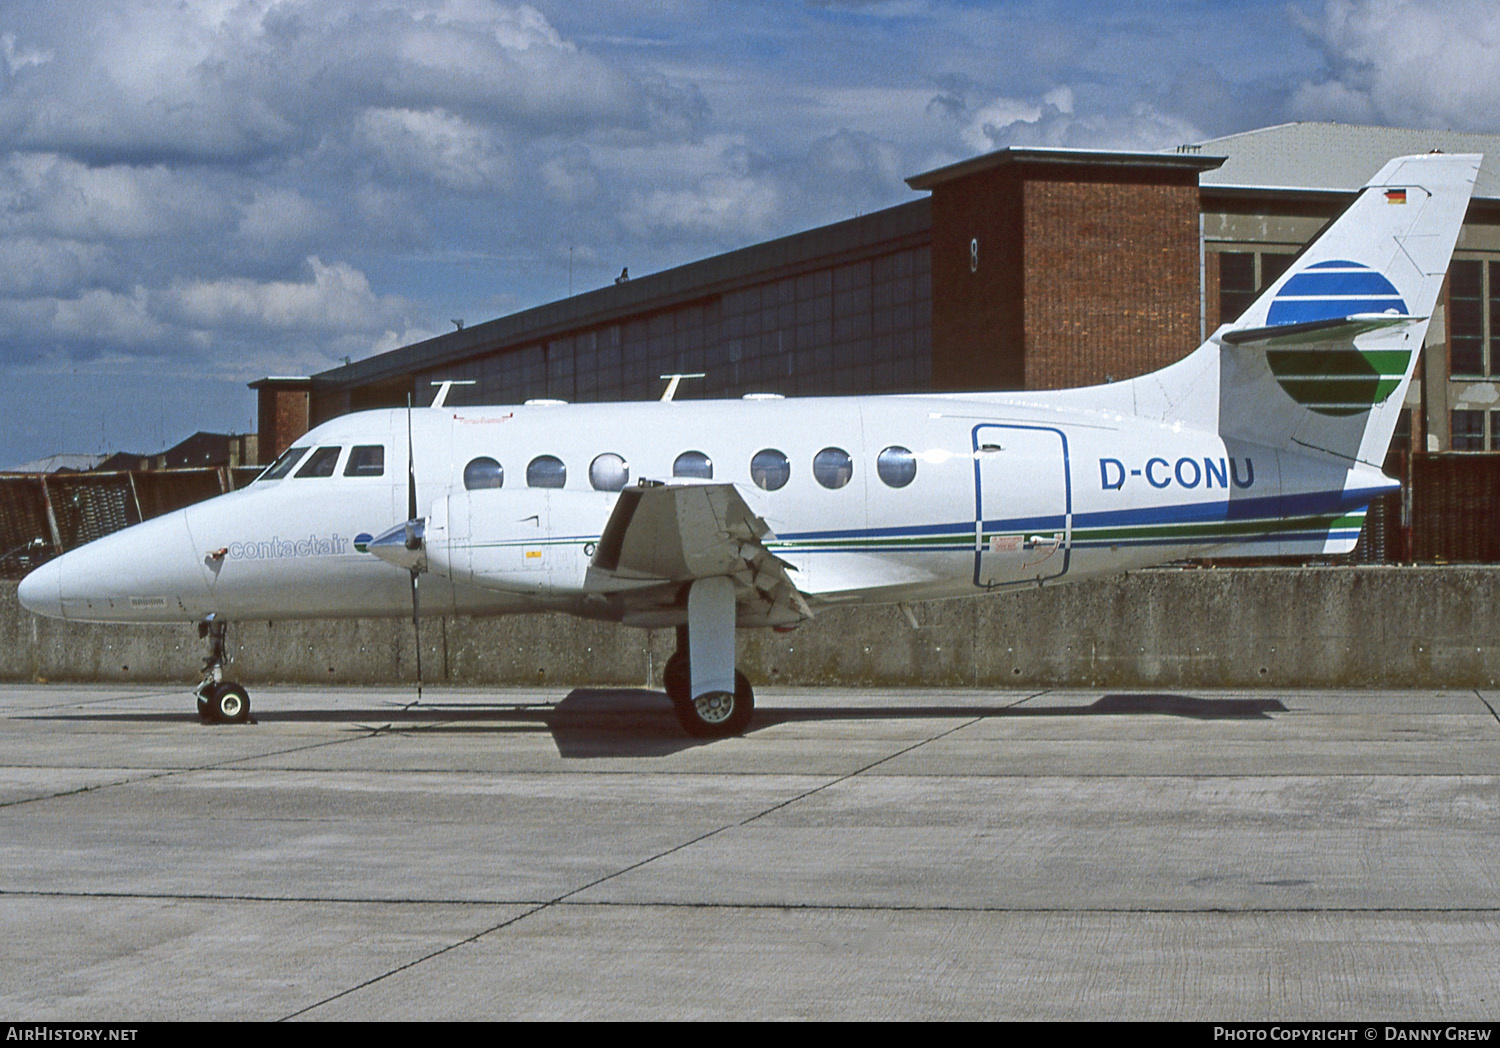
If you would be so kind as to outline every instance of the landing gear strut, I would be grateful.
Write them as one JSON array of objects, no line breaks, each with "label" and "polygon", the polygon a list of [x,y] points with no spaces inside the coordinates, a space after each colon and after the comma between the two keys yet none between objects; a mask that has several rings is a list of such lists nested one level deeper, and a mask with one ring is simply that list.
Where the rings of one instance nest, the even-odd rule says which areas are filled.
[{"label": "landing gear strut", "polygon": [[748,726],[754,707],[754,692],[747,678],[734,667],[734,592],[728,579],[699,579],[690,591],[688,624],[677,628],[677,650],[664,667],[664,687],[684,730],[691,736],[709,738],[741,734]]},{"label": "landing gear strut", "polygon": [[250,701],[247,690],[239,683],[222,680],[226,649],[226,623],[215,616],[210,616],[198,625],[200,637],[206,639],[208,651],[203,664],[203,679],[195,691],[199,718],[206,723],[245,723],[250,718]]}]

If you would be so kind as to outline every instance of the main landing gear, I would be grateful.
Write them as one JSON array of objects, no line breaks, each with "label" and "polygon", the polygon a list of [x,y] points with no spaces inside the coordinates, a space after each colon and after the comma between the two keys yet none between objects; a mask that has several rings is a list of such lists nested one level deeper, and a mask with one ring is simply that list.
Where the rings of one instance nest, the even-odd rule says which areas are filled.
[{"label": "main landing gear", "polygon": [[250,719],[250,701],[247,690],[239,683],[223,680],[223,666],[225,659],[225,645],[226,623],[215,616],[211,616],[199,624],[199,637],[207,640],[208,652],[203,665],[203,680],[195,690],[198,715],[204,723],[244,723]]},{"label": "main landing gear", "polygon": [[722,737],[740,734],[748,727],[754,708],[753,690],[746,676],[735,668],[735,606],[733,584],[726,578],[713,578],[696,580],[689,591],[687,624],[677,629],[677,649],[664,667],[664,686],[683,729],[691,736],[706,738]]}]

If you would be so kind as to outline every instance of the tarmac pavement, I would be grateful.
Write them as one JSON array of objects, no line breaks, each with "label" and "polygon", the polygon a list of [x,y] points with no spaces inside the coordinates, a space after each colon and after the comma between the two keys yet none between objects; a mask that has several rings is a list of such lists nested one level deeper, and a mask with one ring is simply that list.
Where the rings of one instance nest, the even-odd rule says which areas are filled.
[{"label": "tarmac pavement", "polygon": [[703,743],[680,732],[663,693],[634,690],[431,689],[414,709],[410,689],[285,687],[254,690],[255,724],[201,726],[185,688],[0,685],[0,1015],[9,1020],[516,1018],[1491,1020],[1500,1008],[1500,692],[827,690],[764,688],[745,737]]}]

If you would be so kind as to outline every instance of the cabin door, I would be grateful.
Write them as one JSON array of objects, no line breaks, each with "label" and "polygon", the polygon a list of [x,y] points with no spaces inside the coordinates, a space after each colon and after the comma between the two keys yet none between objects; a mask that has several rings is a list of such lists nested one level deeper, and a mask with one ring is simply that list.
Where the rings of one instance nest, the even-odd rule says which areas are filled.
[{"label": "cabin door", "polygon": [[1069,569],[1072,537],[1072,509],[1067,438],[1058,428],[1013,424],[981,424],[973,428],[975,487],[975,585],[985,588],[1039,582],[1060,577]]}]

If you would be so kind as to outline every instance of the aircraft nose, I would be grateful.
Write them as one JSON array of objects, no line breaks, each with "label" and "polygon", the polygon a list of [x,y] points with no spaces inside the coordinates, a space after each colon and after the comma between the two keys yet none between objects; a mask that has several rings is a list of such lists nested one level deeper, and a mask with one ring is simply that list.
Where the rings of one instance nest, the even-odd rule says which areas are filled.
[{"label": "aircraft nose", "polygon": [[62,569],[61,558],[56,558],[35,568],[22,579],[17,590],[18,598],[23,607],[34,613],[55,618],[63,618],[61,595],[62,587]]},{"label": "aircraft nose", "polygon": [[191,542],[183,511],[173,512],[98,539],[51,560],[26,576],[18,588],[18,599],[29,610],[42,615],[71,620],[105,622],[170,622],[195,617],[205,609],[211,596],[205,568]]}]

